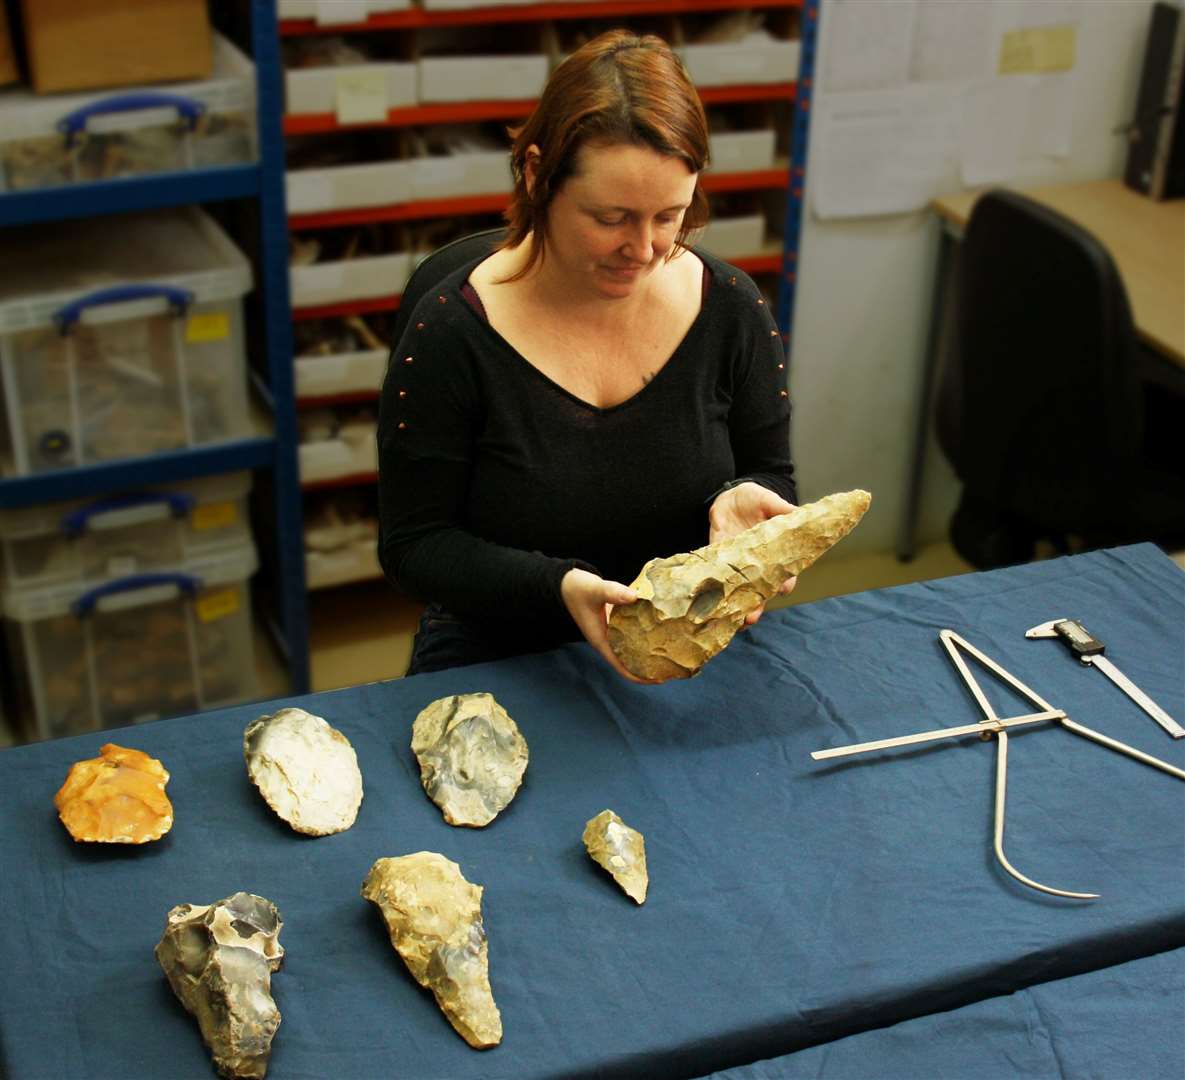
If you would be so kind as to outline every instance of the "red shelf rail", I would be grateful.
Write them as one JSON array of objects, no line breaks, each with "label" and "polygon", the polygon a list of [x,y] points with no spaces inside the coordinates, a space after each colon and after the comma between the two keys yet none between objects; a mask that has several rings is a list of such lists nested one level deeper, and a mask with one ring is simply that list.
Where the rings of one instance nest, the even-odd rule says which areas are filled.
[{"label": "red shelf rail", "polygon": [[364,404],[377,400],[380,391],[376,388],[328,395],[297,397],[297,404],[301,409],[344,405]]},{"label": "red shelf rail", "polygon": [[366,472],[334,477],[308,482],[302,482],[301,489],[306,492],[354,486],[371,485],[376,484],[378,480],[378,472]]},{"label": "red shelf rail", "polygon": [[344,301],[328,305],[299,307],[293,309],[292,313],[294,320],[306,320],[392,311],[397,310],[400,304],[401,297],[397,294],[362,300]]},{"label": "red shelf rail", "polygon": [[[349,130],[518,119],[530,115],[537,102],[533,99],[518,101],[485,101],[421,105],[388,109],[387,120],[344,125],[339,123],[334,113],[290,114],[283,118],[284,133],[288,135],[324,134],[342,130]],[[779,101],[794,102],[796,95],[796,82],[755,84],[702,88],[699,92],[704,105],[732,104],[759,101]]]},{"label": "red shelf rail", "polygon": [[[289,216],[289,226],[293,231],[445,217],[452,217],[501,212],[509,205],[509,195],[505,193],[405,202],[383,206],[355,208],[294,215]],[[774,190],[787,188],[789,180],[787,166],[736,173],[709,174],[704,177],[704,189],[710,193],[750,190]]]},{"label": "red shelf rail", "polygon": [[[366,314],[396,310],[400,305],[402,295],[397,294],[380,298],[342,302],[328,306],[296,308],[291,312],[295,320]],[[778,273],[782,267],[782,256],[780,251],[774,250],[729,259],[733,265],[749,274]],[[340,404],[368,400],[378,395],[376,391],[373,395],[358,397],[351,394],[322,398],[300,398],[301,406],[317,404]],[[363,396],[369,392],[357,392]]]},{"label": "red shelf rail", "polygon": [[690,13],[754,8],[765,9],[800,9],[803,0],[648,0],[601,0],[589,3],[549,3],[520,6],[475,8],[455,11],[426,11],[419,8],[370,15],[364,22],[321,25],[313,19],[286,19],[279,22],[281,36],[345,33],[362,31],[415,29],[447,25],[504,23],[664,14],[677,15]]}]

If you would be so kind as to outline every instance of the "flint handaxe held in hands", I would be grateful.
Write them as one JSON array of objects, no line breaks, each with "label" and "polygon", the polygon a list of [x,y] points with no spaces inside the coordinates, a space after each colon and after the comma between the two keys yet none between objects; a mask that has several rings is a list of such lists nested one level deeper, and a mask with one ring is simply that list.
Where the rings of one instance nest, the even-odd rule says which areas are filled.
[{"label": "flint handaxe held in hands", "polygon": [[639,677],[660,681],[691,677],[727,646],[748,615],[774,596],[785,580],[802,572],[855,527],[870,505],[871,495],[860,489],[827,496],[765,521],[736,535],[690,552],[648,561],[631,586],[638,595],[637,602],[612,608],[608,632],[611,647],[627,669]]}]

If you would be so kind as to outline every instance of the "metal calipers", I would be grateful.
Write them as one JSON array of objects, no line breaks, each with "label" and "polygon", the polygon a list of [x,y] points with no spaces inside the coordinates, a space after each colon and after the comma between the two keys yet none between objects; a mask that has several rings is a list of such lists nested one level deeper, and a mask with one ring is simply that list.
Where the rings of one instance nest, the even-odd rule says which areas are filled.
[{"label": "metal calipers", "polygon": [[[985,716],[979,723],[942,729],[817,751],[810,756],[818,761],[895,747],[975,734],[985,741],[995,735],[997,742],[997,759],[994,822],[994,852],[1002,867],[1013,877],[1027,886],[1052,895],[1088,900],[1097,898],[1099,894],[1075,892],[1049,887],[1028,878],[1011,865],[1004,853],[1003,842],[1007,775],[1008,729],[1048,721],[1056,721],[1069,731],[1185,780],[1184,770],[1075,722],[952,630],[942,629],[939,638]],[[1036,705],[1040,711],[1007,718],[998,717],[958,650],[962,649]]]}]

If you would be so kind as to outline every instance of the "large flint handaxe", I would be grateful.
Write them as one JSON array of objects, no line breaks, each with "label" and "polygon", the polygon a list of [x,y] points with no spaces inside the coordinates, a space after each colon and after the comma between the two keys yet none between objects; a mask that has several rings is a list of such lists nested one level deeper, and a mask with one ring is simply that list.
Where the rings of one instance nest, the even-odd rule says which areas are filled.
[{"label": "large flint handaxe", "polygon": [[626,668],[639,677],[660,681],[691,677],[727,646],[750,613],[773,597],[786,579],[802,572],[854,528],[870,505],[871,495],[860,489],[827,496],[765,521],[737,535],[690,552],[648,561],[631,586],[639,597],[635,603],[613,607],[608,630],[609,643]]}]

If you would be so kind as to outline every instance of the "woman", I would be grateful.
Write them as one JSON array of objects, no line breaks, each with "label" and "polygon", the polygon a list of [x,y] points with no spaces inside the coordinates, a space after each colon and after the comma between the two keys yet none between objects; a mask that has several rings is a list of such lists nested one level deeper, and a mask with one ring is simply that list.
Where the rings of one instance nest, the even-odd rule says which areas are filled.
[{"label": "woman", "polygon": [[607,646],[609,608],[637,599],[627,585],[648,559],[693,549],[791,509],[796,498],[789,452],[789,412],[780,335],[758,290],[744,273],[687,245],[708,216],[699,176],[707,162],[707,124],[698,96],[677,57],[661,39],[612,30],[583,46],[554,71],[532,116],[513,135],[514,188],[506,240],[493,254],[450,275],[418,304],[393,355],[383,390],[379,425],[381,561],[390,582],[427,601],[408,674],[536,651],[584,637],[623,677],[634,680]]}]

